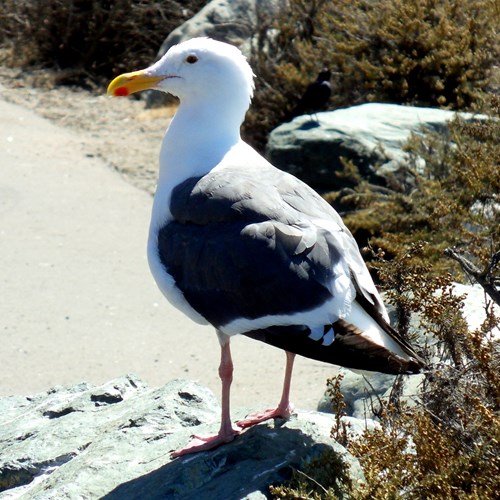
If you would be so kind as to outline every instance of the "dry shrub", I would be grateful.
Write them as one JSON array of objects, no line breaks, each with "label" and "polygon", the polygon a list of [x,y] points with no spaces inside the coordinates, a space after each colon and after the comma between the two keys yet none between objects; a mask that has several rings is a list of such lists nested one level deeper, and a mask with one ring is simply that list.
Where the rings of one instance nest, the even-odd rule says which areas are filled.
[{"label": "dry shrub", "polygon": [[452,293],[451,276],[434,277],[429,266],[414,266],[415,257],[422,252],[422,245],[414,245],[404,256],[381,265],[381,276],[390,288],[390,301],[394,303],[403,317],[418,313],[429,366],[423,386],[421,405],[411,408],[387,406],[379,430],[366,432],[361,440],[351,443],[350,449],[360,459],[367,479],[365,487],[357,494],[357,498],[471,498],[484,499],[495,498],[500,486],[500,459],[497,452],[500,435],[500,375],[499,340],[494,338],[494,329],[499,327],[500,321],[491,308],[487,308],[487,320],[475,331],[470,331],[461,313],[462,299]]},{"label": "dry shrub", "polygon": [[[461,313],[462,300],[454,294],[450,276],[435,277],[428,266],[415,265],[424,245],[413,245],[405,255],[390,261],[379,261],[380,273],[391,292],[389,299],[399,311],[399,317],[408,319],[417,314],[421,321],[413,322],[421,332],[419,343],[428,365],[420,398],[420,404],[410,407],[398,400],[383,404],[379,414],[380,427],[365,431],[362,436],[347,443],[348,450],[360,461],[365,477],[364,484],[342,483],[351,489],[341,491],[345,497],[361,500],[442,498],[451,499],[468,498],[480,500],[495,499],[500,489],[500,459],[498,452],[500,433],[500,375],[499,341],[492,332],[500,327],[500,320],[488,306],[486,320],[476,331],[470,331]],[[317,498],[309,492],[319,492],[321,488],[332,496],[334,492],[330,489],[335,479],[322,477],[321,471],[308,469],[307,475],[312,477],[321,484],[315,487],[297,473],[288,485],[279,488],[277,498]],[[330,455],[318,467],[339,473],[338,458]],[[408,335],[413,333],[409,320],[402,325]],[[333,403],[339,409],[338,394],[333,390]],[[332,430],[334,436],[338,429],[337,421]],[[325,494],[324,498],[337,498]]]},{"label": "dry shrub", "polygon": [[[494,67],[499,55],[496,20],[500,13],[496,0],[417,0],[413,2],[402,0],[291,0],[273,26],[278,32],[271,40],[268,51],[259,53],[252,61],[259,79],[254,104],[245,129],[247,138],[261,150],[270,130],[283,121],[310,81],[314,80],[323,66],[327,66],[333,71],[331,107],[338,108],[370,101],[445,107],[460,109],[481,107],[484,93],[491,89]],[[263,24],[262,29],[269,30],[269,24]]]},{"label": "dry shrub", "polygon": [[[392,499],[396,498],[415,499],[429,498],[442,499],[452,499],[465,498],[481,500],[494,499],[498,491],[500,467],[494,444],[498,445],[498,419],[490,409],[483,410],[483,415],[475,420],[475,424],[489,425],[487,431],[481,434],[482,440],[469,449],[465,449],[457,438],[455,433],[444,427],[425,412],[394,413],[382,425],[380,429],[367,432],[360,441],[351,444],[350,450],[360,458],[365,474],[366,484],[352,496],[358,499]],[[479,402],[468,407],[476,411],[482,407]]]},{"label": "dry shrub", "polygon": [[205,4],[208,0],[190,0],[186,2],[171,0],[53,0],[42,1],[21,0],[4,0],[0,12],[0,44],[10,50],[10,64],[23,67],[39,67],[63,70],[59,83],[81,84],[85,82],[107,80],[114,75],[128,69],[131,62],[137,67],[148,65],[153,61],[161,44],[171,30],[193,15]]},{"label": "dry shrub", "polygon": [[[491,70],[498,54],[498,45],[494,15],[499,13],[497,1],[491,0],[420,0],[413,2],[390,0],[375,2],[368,0],[349,1],[341,0],[321,19],[323,30],[331,30],[334,34],[333,60],[340,69],[342,91],[349,91],[350,101],[370,100],[436,106],[450,106],[456,110],[471,106],[480,96],[478,91],[487,87],[491,76]],[[330,40],[325,40],[324,47],[328,46]]]},{"label": "dry shrub", "polygon": [[[457,272],[459,268],[453,261],[442,259],[444,251],[451,247],[463,253],[480,267],[484,267],[500,242],[500,163],[500,144],[498,140],[500,133],[500,123],[497,109],[491,119],[473,122],[465,122],[458,118],[451,123],[448,132],[430,133],[412,137],[406,148],[413,162],[408,168],[408,175],[414,179],[414,185],[409,189],[380,191],[366,182],[360,182],[355,189],[348,192],[329,193],[328,200],[340,211],[349,210],[344,219],[360,245],[365,246],[369,239],[372,246],[382,250],[387,258],[403,254],[410,245],[418,241],[428,242],[422,254],[425,263],[433,265],[436,273]],[[425,159],[425,167],[421,167],[421,159]]]},{"label": "dry shrub", "polygon": [[339,374],[327,380],[327,394],[330,399],[331,405],[335,420],[331,432],[331,437],[335,439],[339,443],[344,446],[348,443],[348,424],[341,418],[347,415],[345,411],[347,405],[341,391],[341,383],[344,377],[344,374]]},{"label": "dry shrub", "polygon": [[349,475],[348,467],[334,451],[330,450],[325,453],[320,457],[312,460],[300,471],[293,471],[293,476],[287,485],[270,486],[270,491],[274,499],[283,499],[296,500],[300,499],[315,500],[334,500],[344,498],[349,498],[349,493],[353,488],[353,484]]}]

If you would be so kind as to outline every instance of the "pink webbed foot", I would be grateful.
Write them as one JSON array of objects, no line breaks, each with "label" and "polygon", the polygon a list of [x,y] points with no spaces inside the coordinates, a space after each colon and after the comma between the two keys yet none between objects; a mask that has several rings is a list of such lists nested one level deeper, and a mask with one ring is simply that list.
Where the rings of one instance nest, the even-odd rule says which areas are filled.
[{"label": "pink webbed foot", "polygon": [[242,429],[244,429],[273,418],[282,418],[287,419],[292,415],[294,410],[293,406],[290,402],[289,396],[290,392],[290,385],[295,354],[286,351],[286,360],[287,358],[285,373],[285,377],[283,387],[282,396],[277,408],[253,413],[235,423]]},{"label": "pink webbed foot", "polygon": [[183,448],[171,453],[171,457],[174,458],[178,457],[182,455],[195,453],[212,449],[232,441],[235,437],[241,433],[241,429],[234,429],[232,427],[230,431],[220,432],[216,435],[210,436],[199,436],[193,435],[191,441]]},{"label": "pink webbed foot", "polygon": [[236,422],[236,425],[242,429],[245,429],[252,426],[265,421],[276,418],[281,418],[288,419],[293,413],[293,406],[289,404],[283,407],[279,406],[277,408],[260,411],[250,414],[243,419]]}]

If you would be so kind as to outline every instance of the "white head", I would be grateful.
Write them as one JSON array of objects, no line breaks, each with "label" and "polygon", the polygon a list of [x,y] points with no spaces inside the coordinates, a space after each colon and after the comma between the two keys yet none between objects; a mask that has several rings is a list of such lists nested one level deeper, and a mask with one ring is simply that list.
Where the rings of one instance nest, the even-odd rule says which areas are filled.
[{"label": "white head", "polygon": [[231,45],[208,38],[195,38],[174,46],[157,62],[148,68],[119,76],[112,81],[108,88],[108,94],[120,96],[127,95],[141,90],[152,89],[161,90],[172,94],[180,98],[181,104],[194,104],[208,100],[215,106],[231,106],[235,112],[241,114],[241,122],[250,103],[254,87],[252,70],[240,50]]}]

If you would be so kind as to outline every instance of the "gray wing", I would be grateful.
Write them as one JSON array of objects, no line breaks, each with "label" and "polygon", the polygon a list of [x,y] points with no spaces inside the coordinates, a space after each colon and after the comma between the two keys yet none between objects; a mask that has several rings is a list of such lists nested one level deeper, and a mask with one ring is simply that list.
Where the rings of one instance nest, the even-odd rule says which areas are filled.
[{"label": "gray wing", "polygon": [[339,215],[325,200],[309,187],[291,175],[284,175],[278,189],[284,201],[294,209],[306,215],[318,225],[323,221],[328,222],[330,244],[335,247],[342,256],[348,266],[351,278],[358,294],[362,295],[365,300],[388,322],[389,320],[387,312],[360,253],[357,243]]},{"label": "gray wing", "polygon": [[[212,172],[201,178],[190,178],[173,190],[170,209],[174,219],[160,229],[158,239],[160,260],[191,306],[216,327],[240,318],[253,319],[268,315],[281,315],[314,309],[333,297],[331,283],[335,281],[335,269],[343,257],[337,241],[328,230],[317,226],[311,221],[316,216],[331,217],[336,213],[313,191],[299,181],[292,185],[289,176],[275,169],[266,170],[266,178],[235,168],[226,168],[223,174]],[[308,211],[302,207],[310,198]],[[307,196],[300,191],[305,189],[309,190]],[[297,196],[296,204],[290,203]]]},{"label": "gray wing", "polygon": [[[300,181],[274,169],[265,170],[265,177],[252,175],[241,169],[226,169],[223,175],[211,173],[204,177],[189,179],[174,190],[170,207],[174,218],[160,230],[158,237],[160,259],[191,306],[217,328],[244,319],[247,326],[234,331],[283,349],[315,359],[348,367],[380,371],[387,373],[418,373],[423,365],[411,348],[386,321],[387,314],[359,252],[355,241],[337,214],[322,198]],[[370,339],[356,326],[341,319],[340,311],[332,311],[330,319],[318,318],[319,311],[330,313],[332,304],[343,304],[347,299],[356,301],[410,357],[406,360]],[[263,326],[259,319],[270,315],[273,322]],[[289,316],[285,322],[274,322],[277,316]],[[289,318],[303,311],[302,320]],[[318,324],[323,341],[318,338]]]}]

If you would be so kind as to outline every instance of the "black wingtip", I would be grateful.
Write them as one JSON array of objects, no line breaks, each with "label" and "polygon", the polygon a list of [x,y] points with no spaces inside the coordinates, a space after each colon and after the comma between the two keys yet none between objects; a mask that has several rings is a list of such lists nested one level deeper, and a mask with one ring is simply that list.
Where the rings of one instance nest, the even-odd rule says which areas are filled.
[{"label": "black wingtip", "polygon": [[385,347],[375,342],[368,337],[364,335],[362,331],[355,326],[343,320],[339,320],[332,325],[336,333],[336,338],[332,345],[336,350],[336,356],[341,356],[342,366],[364,369],[365,370],[397,375],[398,374],[420,374],[424,366],[424,362],[412,350],[408,353],[408,357],[404,357],[397,354]]},{"label": "black wingtip", "polygon": [[331,344],[325,345],[321,339],[315,340],[309,336],[311,332],[309,328],[302,326],[278,326],[244,333],[244,335],[296,354],[313,359],[347,368],[378,372],[395,375],[402,374],[412,375],[421,373],[425,366],[422,360],[409,354],[407,358],[395,354],[385,347],[378,344],[367,337],[355,326],[340,319],[333,326],[335,333],[335,339]]},{"label": "black wingtip", "polygon": [[[392,359],[388,362],[389,368],[392,372],[392,374],[400,374],[413,375],[422,373],[425,368],[425,366],[421,361],[414,358],[406,359],[391,353],[389,357]],[[383,366],[379,369],[374,370],[383,372]]]}]

